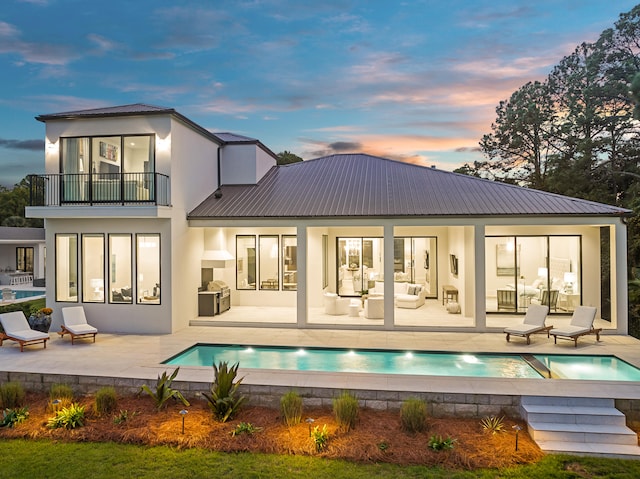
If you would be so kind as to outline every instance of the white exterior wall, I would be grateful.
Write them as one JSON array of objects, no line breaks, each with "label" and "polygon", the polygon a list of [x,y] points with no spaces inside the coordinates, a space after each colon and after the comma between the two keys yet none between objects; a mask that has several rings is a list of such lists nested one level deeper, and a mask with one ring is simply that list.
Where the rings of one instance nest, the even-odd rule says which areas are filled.
[{"label": "white exterior wall", "polygon": [[221,153],[221,176],[223,185],[242,184],[254,184],[258,182],[270,168],[276,165],[276,160],[261,149],[251,143],[247,145],[228,145],[222,148]]},{"label": "white exterior wall", "polygon": [[174,280],[171,285],[172,307],[171,314],[173,331],[187,327],[190,320],[198,316],[198,299],[197,292],[200,285],[201,266],[200,262],[204,245],[203,231],[196,228],[189,228],[186,217],[189,212],[216,190],[218,184],[217,171],[217,155],[218,145],[210,139],[193,130],[177,120],[172,119],[170,154],[171,162],[171,201],[172,205],[171,224],[171,243],[172,247],[171,266]]},{"label": "white exterior wall", "polygon": [[[165,219],[123,219],[119,218],[107,219],[61,219],[45,220],[47,249],[54,254],[47,254],[47,270],[49,274],[47,281],[47,304],[54,309],[51,331],[57,331],[62,321],[61,307],[83,305],[88,321],[102,332],[117,333],[169,333],[173,330],[171,322],[172,297],[171,290],[172,281],[170,221]],[[135,233],[159,233],[161,238],[161,304],[134,304],[121,304],[70,302],[56,302],[55,263],[55,235],[59,234],[78,234],[78,261],[80,268],[78,279],[78,299],[82,299],[82,287],[81,252],[82,234],[92,233],[104,234],[105,246],[105,272],[108,272],[109,265],[108,256],[108,234],[132,234],[132,270],[135,275]],[[105,283],[105,297],[108,301],[108,283]],[[133,286],[135,292],[136,278],[132,277]]]}]

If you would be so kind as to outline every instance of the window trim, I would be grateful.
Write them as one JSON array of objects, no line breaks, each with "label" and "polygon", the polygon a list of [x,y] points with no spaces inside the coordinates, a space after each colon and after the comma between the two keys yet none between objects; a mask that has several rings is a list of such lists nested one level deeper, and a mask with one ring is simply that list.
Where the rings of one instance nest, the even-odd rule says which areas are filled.
[{"label": "window trim", "polygon": [[[158,306],[162,304],[162,258],[161,233],[135,233],[135,240],[135,289],[132,284],[132,293],[135,292],[136,298],[135,305]],[[159,302],[145,302],[141,301],[141,296],[138,288],[139,284],[138,277],[139,279],[139,243],[138,238],[141,236],[156,236],[158,240],[158,270],[160,290]]]},{"label": "window trim", "polygon": [[[80,297],[78,281],[80,277],[79,272],[79,263],[78,259],[79,253],[78,233],[56,233],[54,239],[54,265],[55,301],[58,303],[79,303]],[[75,237],[76,241],[76,275],[76,300],[63,300],[59,299],[58,289],[58,270],[59,266],[58,261],[58,237]]]},{"label": "window trim", "polygon": [[[81,293],[81,303],[105,303],[106,290],[107,286],[105,279],[105,267],[104,263],[105,255],[104,256],[105,248],[105,237],[104,233],[81,233],[80,254],[79,253],[80,262],[80,283],[82,284]],[[103,285],[103,296],[102,300],[91,300],[87,298],[89,291],[85,291],[85,278],[84,276],[87,270],[85,263],[85,246],[84,239],[90,237],[95,238],[102,237],[102,277],[97,279],[102,279]]]},{"label": "window trim", "polygon": [[[133,282],[134,262],[133,241],[133,234],[129,233],[108,233],[107,248],[108,253],[107,262],[107,266],[108,270],[106,275],[108,282],[108,304],[123,305],[130,305],[134,303],[132,294],[130,301],[126,302],[125,301],[117,302],[112,301],[112,297],[111,293],[112,287],[112,267],[111,259],[112,255],[111,240],[112,237],[129,237],[130,261],[129,259],[130,267],[130,281],[132,292],[134,291]],[[105,295],[107,295],[107,291],[105,288]]]}]

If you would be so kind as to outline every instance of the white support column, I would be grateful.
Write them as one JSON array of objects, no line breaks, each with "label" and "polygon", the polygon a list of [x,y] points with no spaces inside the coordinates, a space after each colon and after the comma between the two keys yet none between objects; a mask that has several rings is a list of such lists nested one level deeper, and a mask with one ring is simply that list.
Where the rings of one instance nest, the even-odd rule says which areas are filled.
[{"label": "white support column", "polygon": [[618,334],[628,334],[628,300],[627,277],[627,226],[620,220],[613,227],[614,240],[610,241],[612,270],[611,273],[611,306],[612,322],[615,327]]},{"label": "white support column", "polygon": [[391,330],[394,326],[394,251],[394,226],[388,223],[384,225],[384,326],[386,330]]},{"label": "white support column", "polygon": [[307,298],[307,285],[308,281],[307,274],[307,256],[308,246],[307,225],[297,225],[297,280],[297,289],[296,302],[297,328],[305,328],[307,324],[308,305]]},{"label": "white support column", "polygon": [[486,331],[486,261],[485,257],[486,253],[485,248],[485,225],[475,225],[474,230],[474,308],[475,328],[480,331]]}]

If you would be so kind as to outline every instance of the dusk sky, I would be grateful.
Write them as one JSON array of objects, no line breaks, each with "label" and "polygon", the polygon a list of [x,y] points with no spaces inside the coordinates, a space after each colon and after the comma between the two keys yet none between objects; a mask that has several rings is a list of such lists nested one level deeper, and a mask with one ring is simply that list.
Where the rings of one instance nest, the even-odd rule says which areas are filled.
[{"label": "dusk sky", "polygon": [[398,1],[322,0],[314,2],[278,0],[191,1],[141,0],[2,0],[0,23],[0,185],[11,186],[30,173],[44,173],[44,125],[34,119],[35,115],[134,103],[171,107],[212,132],[232,132],[257,138],[276,153],[287,149],[307,159],[334,153],[360,152],[448,169],[482,158],[477,143],[490,129],[498,103],[528,81],[543,80],[552,68],[581,42],[596,40],[601,31],[612,26],[621,13],[631,10],[637,1],[615,0],[448,0]]}]

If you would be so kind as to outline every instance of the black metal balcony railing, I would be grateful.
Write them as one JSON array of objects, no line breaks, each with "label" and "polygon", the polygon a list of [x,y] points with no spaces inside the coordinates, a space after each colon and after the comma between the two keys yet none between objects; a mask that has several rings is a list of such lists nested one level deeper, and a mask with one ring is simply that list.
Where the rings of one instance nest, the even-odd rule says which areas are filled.
[{"label": "black metal balcony railing", "polygon": [[168,176],[158,173],[95,173],[30,175],[30,206],[94,205],[124,205],[149,204],[166,206],[170,204],[170,184]]}]

